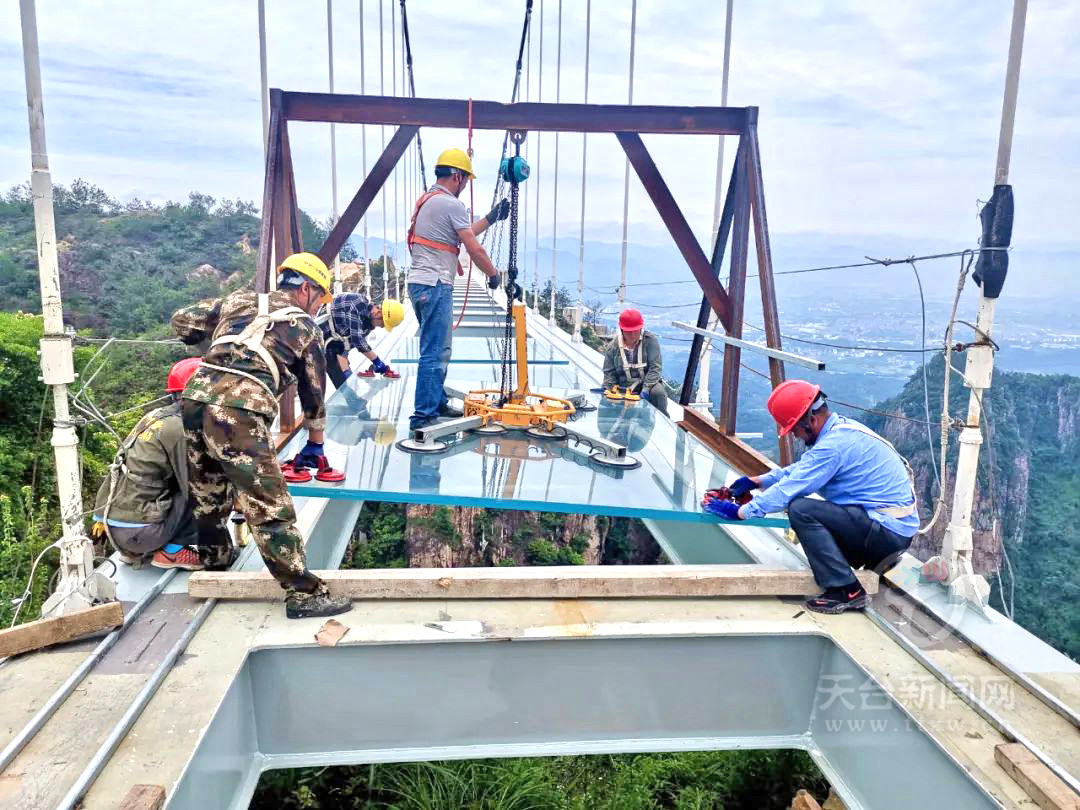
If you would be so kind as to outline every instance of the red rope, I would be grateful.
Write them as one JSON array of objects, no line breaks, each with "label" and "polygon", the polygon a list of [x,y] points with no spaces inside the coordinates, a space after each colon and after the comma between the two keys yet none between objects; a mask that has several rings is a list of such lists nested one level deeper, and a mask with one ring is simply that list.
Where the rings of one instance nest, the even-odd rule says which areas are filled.
[{"label": "red rope", "polygon": [[[467,275],[467,284],[463,304],[456,323],[452,326],[452,331],[457,329],[461,325],[467,304],[471,287],[472,269],[472,258],[470,254]],[[470,97],[467,102],[468,118],[468,130],[467,153],[471,163],[473,156],[473,150],[472,146],[473,128],[472,99]],[[474,215],[473,177],[470,173],[469,185],[470,201],[470,213]]]}]

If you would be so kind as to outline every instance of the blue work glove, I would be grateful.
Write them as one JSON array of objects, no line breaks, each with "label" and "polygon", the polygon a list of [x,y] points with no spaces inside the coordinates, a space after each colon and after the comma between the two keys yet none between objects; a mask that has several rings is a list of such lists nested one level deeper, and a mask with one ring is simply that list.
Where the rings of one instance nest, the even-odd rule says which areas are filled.
[{"label": "blue work glove", "polygon": [[379,374],[382,374],[390,370],[390,367],[386,364],[377,356],[372,362],[371,367],[373,371]]},{"label": "blue work glove", "polygon": [[342,385],[352,376],[352,372],[351,368],[342,371]]},{"label": "blue work glove", "polygon": [[324,456],[323,444],[313,442],[309,440],[301,451],[297,455],[294,460],[294,468],[318,467],[319,459]]},{"label": "blue work glove", "polygon": [[713,499],[705,506],[705,510],[711,514],[717,515],[727,520],[739,520],[739,505],[731,501],[718,499]]},{"label": "blue work glove", "polygon": [[729,489],[732,495],[737,498],[742,496],[757,488],[757,484],[748,476],[744,476],[739,478],[730,485]]},{"label": "blue work glove", "polygon": [[500,278],[498,272],[488,278],[487,283],[488,288],[494,290],[499,288],[500,282]]},{"label": "blue work glove", "polygon": [[493,207],[493,208],[486,216],[487,221],[489,226],[494,224],[497,221],[508,219],[510,212],[510,203],[508,199],[503,199]]}]

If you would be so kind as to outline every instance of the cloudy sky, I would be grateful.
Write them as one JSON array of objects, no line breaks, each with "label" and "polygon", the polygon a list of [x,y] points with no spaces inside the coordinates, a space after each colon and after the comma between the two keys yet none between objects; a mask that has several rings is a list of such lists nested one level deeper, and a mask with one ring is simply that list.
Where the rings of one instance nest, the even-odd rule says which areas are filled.
[{"label": "cloudy sky", "polygon": [[[912,251],[974,243],[976,202],[991,192],[1011,9],[1009,0],[888,3],[736,0],[729,104],[760,106],[760,128],[770,225],[774,232],[864,239],[870,252],[875,236],[908,242]],[[192,189],[225,198],[260,199],[262,170],[256,3],[221,0],[37,0],[50,159],[57,182],[84,177],[121,198],[184,199]],[[1080,58],[1080,4],[1066,0],[1033,0],[1029,13],[1011,177],[1018,198],[1014,243],[1063,248],[1080,243]],[[408,6],[419,96],[508,100],[524,1],[410,0]],[[724,21],[721,0],[639,0],[635,103],[719,104]],[[267,0],[270,86],[315,91],[327,88],[326,4],[321,0]],[[583,100],[586,1],[563,0],[560,73],[556,70],[559,0],[535,0],[528,96],[545,101]],[[541,235],[576,236],[581,208],[581,135],[560,136],[557,206],[555,202],[553,135],[530,136],[529,218],[539,209]],[[0,2],[0,187],[27,180],[29,157],[17,4]],[[712,218],[717,139],[657,135],[645,138],[699,236],[706,239]],[[594,1],[589,101],[626,102],[631,2]],[[336,90],[361,92],[360,6],[364,7],[366,89],[379,93],[379,0],[334,3]],[[620,237],[624,160],[612,136],[594,135],[588,141],[586,213],[588,237],[615,243]],[[321,218],[330,214],[329,127],[294,123],[292,134],[301,205]],[[341,209],[361,179],[362,138],[359,127],[337,128]],[[632,241],[655,244],[666,238],[644,194],[632,179]],[[393,67],[391,24],[397,3],[383,0],[384,92],[401,91],[400,61]],[[497,167],[499,136],[481,133],[475,143],[481,181],[489,181]],[[396,207],[391,185],[387,201],[389,235],[402,228],[412,192],[400,186]],[[424,131],[428,168],[439,148],[464,144],[460,131]],[[382,134],[367,129],[368,162],[376,156]],[[381,206],[377,203],[368,224],[373,234],[381,232]],[[490,196],[490,184],[478,186],[478,210]]]}]

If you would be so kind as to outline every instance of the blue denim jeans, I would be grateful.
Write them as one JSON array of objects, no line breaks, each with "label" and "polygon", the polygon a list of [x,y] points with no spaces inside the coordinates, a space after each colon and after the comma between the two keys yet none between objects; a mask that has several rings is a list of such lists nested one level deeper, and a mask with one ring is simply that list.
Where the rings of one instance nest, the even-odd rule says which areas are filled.
[{"label": "blue denim jeans", "polygon": [[414,411],[410,419],[410,429],[414,429],[421,424],[436,417],[447,399],[443,387],[451,355],[452,323],[452,286],[440,283],[433,286],[418,284],[408,284],[408,290],[419,325],[419,344],[420,352],[414,400]]}]

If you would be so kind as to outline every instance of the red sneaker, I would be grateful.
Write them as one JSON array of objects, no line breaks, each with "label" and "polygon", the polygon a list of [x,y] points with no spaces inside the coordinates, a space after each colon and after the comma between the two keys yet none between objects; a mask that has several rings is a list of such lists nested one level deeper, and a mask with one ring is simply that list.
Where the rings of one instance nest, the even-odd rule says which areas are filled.
[{"label": "red sneaker", "polygon": [[361,378],[372,378],[376,376],[374,371],[369,367],[355,375]]},{"label": "red sneaker", "polygon": [[163,549],[159,550],[154,554],[151,564],[155,567],[166,569],[177,568],[190,571],[204,570],[205,566],[200,560],[198,554],[189,548],[185,547],[174,554],[170,554]]},{"label": "red sneaker", "polygon": [[392,369],[388,369],[382,376],[389,379],[400,379],[401,375],[397,372]]}]

